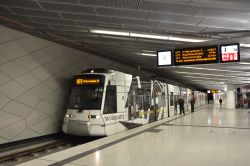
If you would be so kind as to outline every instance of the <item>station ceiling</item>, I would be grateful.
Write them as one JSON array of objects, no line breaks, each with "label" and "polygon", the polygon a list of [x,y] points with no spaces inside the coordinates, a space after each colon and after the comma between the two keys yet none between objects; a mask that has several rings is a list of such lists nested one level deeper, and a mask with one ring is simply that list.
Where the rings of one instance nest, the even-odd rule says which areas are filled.
[{"label": "station ceiling", "polygon": [[247,45],[242,45],[241,50],[241,62],[233,63],[181,66],[175,67],[157,68],[155,55],[157,50],[216,45],[232,43],[250,44],[250,9],[250,0],[138,0],[0,0],[0,20],[1,24],[41,37],[83,50],[136,67],[139,66],[143,70],[155,73],[162,78],[166,77],[191,86],[199,88],[212,89],[210,88],[224,89],[224,84],[246,85],[250,83],[250,51]]}]

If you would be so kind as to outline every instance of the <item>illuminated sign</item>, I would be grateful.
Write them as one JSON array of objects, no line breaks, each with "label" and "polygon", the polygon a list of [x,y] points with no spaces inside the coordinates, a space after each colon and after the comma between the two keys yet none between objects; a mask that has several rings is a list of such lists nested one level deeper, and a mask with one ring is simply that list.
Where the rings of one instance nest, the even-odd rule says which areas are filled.
[{"label": "illuminated sign", "polygon": [[75,85],[79,85],[94,84],[99,84],[100,82],[100,80],[98,79],[87,79],[77,78],[75,82],[77,84]]},{"label": "illuminated sign", "polygon": [[239,44],[232,44],[228,45],[221,45],[220,48],[220,62],[239,62],[240,60],[240,49]]},{"label": "illuminated sign", "polygon": [[209,91],[212,93],[219,93],[219,91],[215,89]]},{"label": "illuminated sign", "polygon": [[213,90],[207,90],[207,93],[214,93],[212,94],[220,93],[222,91],[215,89],[211,89]]},{"label": "illuminated sign", "polygon": [[172,51],[170,50],[167,50],[163,51],[158,51],[157,54],[157,63],[158,67],[165,66],[171,66],[172,64]]},{"label": "illuminated sign", "polygon": [[218,63],[218,46],[209,46],[209,47],[191,48],[180,49],[176,49],[174,52],[174,65],[178,66],[179,65],[188,65],[199,64]]}]

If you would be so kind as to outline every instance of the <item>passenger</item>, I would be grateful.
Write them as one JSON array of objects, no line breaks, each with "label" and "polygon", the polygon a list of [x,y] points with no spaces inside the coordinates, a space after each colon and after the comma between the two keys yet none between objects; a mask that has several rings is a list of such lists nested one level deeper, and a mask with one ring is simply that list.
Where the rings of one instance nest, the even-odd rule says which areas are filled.
[{"label": "passenger", "polygon": [[180,115],[183,113],[185,116],[184,105],[185,101],[184,100],[181,96],[178,100],[178,101],[180,108]]},{"label": "passenger", "polygon": [[178,102],[177,95],[174,100],[174,115],[177,115],[177,108]]},{"label": "passenger", "polygon": [[244,97],[243,101],[244,109],[247,109],[248,107],[248,98],[246,97]]},{"label": "passenger", "polygon": [[222,101],[221,97],[219,100],[220,106],[222,106],[223,99]]},{"label": "passenger", "polygon": [[194,112],[194,107],[195,101],[195,97],[196,96],[192,95],[190,100],[191,106],[191,112]]}]

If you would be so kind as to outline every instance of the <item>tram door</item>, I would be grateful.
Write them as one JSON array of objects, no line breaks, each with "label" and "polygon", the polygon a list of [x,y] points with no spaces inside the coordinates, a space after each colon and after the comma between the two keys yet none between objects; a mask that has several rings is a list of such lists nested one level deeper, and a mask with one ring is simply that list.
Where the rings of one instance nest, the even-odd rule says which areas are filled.
[{"label": "tram door", "polygon": [[129,106],[128,108],[129,112],[128,116],[129,115],[128,119],[130,120],[134,120],[135,119],[140,118],[140,113],[139,113],[143,108],[143,90],[138,88],[134,88],[130,94],[129,92],[128,101]]}]

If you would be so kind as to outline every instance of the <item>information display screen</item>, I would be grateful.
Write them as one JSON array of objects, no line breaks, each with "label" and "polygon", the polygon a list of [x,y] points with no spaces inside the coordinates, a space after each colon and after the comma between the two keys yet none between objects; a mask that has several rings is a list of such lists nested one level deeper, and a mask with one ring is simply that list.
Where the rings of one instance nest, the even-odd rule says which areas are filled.
[{"label": "information display screen", "polygon": [[158,51],[157,54],[157,63],[158,67],[165,66],[171,66],[172,64],[172,51],[170,50],[167,50],[163,51]]},{"label": "information display screen", "polygon": [[209,46],[207,47],[194,48],[176,49],[174,52],[174,64],[175,66],[182,65],[189,65],[200,64],[217,63],[219,62],[218,55],[218,46]]},{"label": "information display screen", "polygon": [[221,45],[220,48],[220,62],[239,62],[240,60],[240,49],[239,44],[232,44],[228,45]]}]

